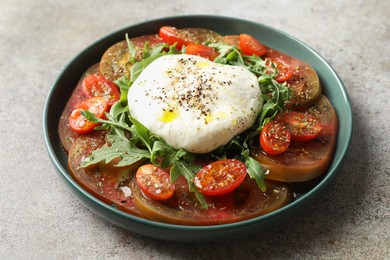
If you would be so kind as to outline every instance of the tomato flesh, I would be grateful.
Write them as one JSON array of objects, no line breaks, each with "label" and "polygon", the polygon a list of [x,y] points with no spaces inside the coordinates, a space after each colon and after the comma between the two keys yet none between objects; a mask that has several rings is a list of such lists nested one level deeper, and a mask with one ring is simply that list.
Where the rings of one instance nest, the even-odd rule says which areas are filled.
[{"label": "tomato flesh", "polygon": [[191,43],[187,45],[186,50],[186,54],[188,54],[200,56],[204,58],[206,58],[212,61],[219,55],[219,52],[216,50],[212,48],[201,44]]},{"label": "tomato flesh", "polygon": [[309,141],[317,137],[322,129],[321,123],[315,118],[307,114],[301,112],[292,111],[286,112],[279,115],[278,118],[280,120],[284,123],[291,134],[291,140],[296,141]]},{"label": "tomato flesh", "polygon": [[73,110],[69,118],[69,124],[72,130],[79,134],[85,134],[91,132],[98,124],[86,119],[81,113],[81,110],[87,110],[94,114],[97,118],[103,118],[108,109],[107,102],[101,97],[93,97],[88,99],[77,105],[76,109]]},{"label": "tomato flesh", "polygon": [[195,186],[204,194],[209,196],[213,196],[222,195],[230,192],[234,190],[244,181],[246,174],[246,167],[244,163],[238,160],[232,159],[227,159],[225,160],[220,160],[207,165],[202,168],[197,174],[194,180]]},{"label": "tomato flesh", "polygon": [[157,200],[165,200],[170,198],[174,194],[175,188],[174,184],[170,182],[170,178],[168,173],[159,167],[152,164],[147,164],[142,166],[137,170],[136,177],[137,182],[140,188],[146,196],[152,199]]},{"label": "tomato flesh", "polygon": [[109,205],[115,206],[117,208],[136,216],[145,217],[135,205],[131,196],[131,191],[129,185],[130,182],[133,178],[135,172],[139,165],[139,161],[131,165],[122,167],[118,167],[110,165],[94,165],[86,167],[79,167],[83,160],[93,152],[93,151],[102,147],[106,144],[105,137],[106,133],[102,131],[92,131],[94,132],[79,136],[72,145],[69,151],[68,162],[69,172],[73,179],[88,192]]},{"label": "tomato flesh", "polygon": [[260,144],[263,149],[267,154],[274,155],[283,153],[289,147],[291,139],[291,134],[281,122],[274,120],[276,121],[271,121],[265,125],[260,134]]},{"label": "tomato flesh", "polygon": [[266,153],[271,155],[280,154],[287,150],[287,149],[290,144],[291,138],[291,134],[281,122],[277,121],[269,121],[264,127],[261,131],[260,136],[260,144],[263,149]]},{"label": "tomato flesh", "polygon": [[266,72],[271,73],[273,73],[275,69],[272,65],[273,63],[276,68],[277,72],[277,74],[275,78],[279,83],[285,82],[286,81],[292,77],[293,71],[292,67],[285,59],[278,57],[274,58],[276,59],[268,59],[267,63],[268,71]]},{"label": "tomato flesh", "polygon": [[264,193],[259,189],[255,181],[248,177],[246,177],[243,183],[236,189],[230,193],[218,196],[210,196],[204,195],[209,206],[208,209],[203,208],[197,200],[193,192],[189,192],[187,180],[183,177],[179,177],[175,183],[175,194],[170,199],[163,201],[153,200],[144,195],[137,184],[132,180],[130,187],[132,191],[134,202],[140,211],[150,219],[155,221],[183,225],[214,225],[231,223],[248,219],[263,215],[276,210],[291,202],[293,198],[291,189],[287,184],[276,182],[266,181],[267,189]]},{"label": "tomato flesh", "polygon": [[93,97],[97,96],[99,97],[103,97],[105,101],[106,101],[108,106],[112,106],[113,104],[119,100],[120,94],[115,84],[111,81],[106,80],[103,76],[96,74],[91,74],[84,78],[84,79],[82,83],[82,88],[86,96],[90,98]]},{"label": "tomato flesh", "polygon": [[[87,191],[108,204],[135,215],[148,218],[154,220],[176,224],[195,225],[207,225],[229,223],[259,216],[275,210],[289,203],[292,199],[292,192],[288,184],[266,180],[267,191],[264,193],[259,190],[256,183],[247,176],[244,182],[231,192],[220,195],[212,196],[204,195],[209,206],[207,210],[201,207],[193,192],[189,192],[187,182],[184,177],[179,177],[172,196],[167,199],[158,200],[148,196],[137,182],[137,178],[133,175],[141,162],[129,169],[118,170],[117,167],[94,165],[95,169],[87,169],[80,167],[81,160],[90,154],[85,151],[81,154],[82,150],[90,147],[97,140],[94,135],[99,135],[99,146],[104,145],[105,132],[96,131],[80,136],[70,128],[68,123],[71,112],[75,107],[79,109],[89,109],[84,105],[74,106],[89,97],[81,88],[81,80],[63,113],[65,120],[66,127],[60,124],[59,131],[62,140],[70,140],[69,145],[76,140],[69,153],[69,165],[71,169],[70,173]],[[321,123],[322,130],[314,140],[303,142],[292,142],[284,153],[270,156],[262,147],[251,147],[251,155],[262,163],[265,169],[271,171],[266,175],[267,179],[289,182],[305,181],[320,176],[328,166],[336,143],[337,123],[337,116],[330,104],[322,101],[310,109],[312,113]],[[286,58],[293,71],[293,76],[288,79],[275,78],[279,82],[287,81],[292,87],[295,100],[291,109],[305,109],[320,99],[321,91],[318,78],[314,70],[304,63],[265,46],[266,53],[263,57],[271,59],[278,57]],[[105,54],[100,63],[100,72],[94,71],[85,74],[102,73],[108,70],[104,65],[109,66],[109,72],[103,75],[108,79],[113,80],[123,75],[129,75],[129,69],[132,65],[129,61],[127,42],[123,41]],[[203,29],[194,28],[190,29],[178,29],[174,28],[173,32],[177,39],[185,41],[180,47],[185,45],[188,47],[195,43],[207,41],[215,42],[219,35],[208,32],[206,37]],[[153,47],[153,42],[161,43],[160,35],[151,35],[130,39],[135,44],[137,60],[141,60],[144,42],[149,42]],[[247,46],[240,47],[241,39],[245,36],[224,36],[224,40],[229,41],[246,55],[260,55],[249,49],[249,53],[245,54],[244,50]],[[275,64],[279,72],[288,72],[287,67],[281,69]],[[71,130],[66,133],[62,128]],[[93,142],[85,141],[92,138]],[[78,117],[76,111],[73,116]]]},{"label": "tomato flesh", "polygon": [[192,41],[190,41],[186,39],[181,34],[180,30],[177,29],[177,28],[170,26],[162,26],[159,31],[159,35],[163,40],[165,42],[171,45],[175,43],[177,43],[176,48],[180,50],[181,50],[182,46],[189,44]]},{"label": "tomato flesh", "polygon": [[323,127],[316,139],[304,142],[291,142],[287,150],[282,154],[272,156],[264,152],[264,150],[257,146],[250,147],[252,156],[261,163],[265,170],[269,170],[269,174],[266,175],[266,178],[285,182],[301,182],[315,179],[323,174],[326,170],[331,162],[333,153],[337,143],[338,120],[336,112],[328,100],[324,95],[319,100],[304,112],[316,118]]},{"label": "tomato flesh", "polygon": [[252,36],[247,34],[241,34],[239,35],[240,43],[240,48],[244,54],[249,56],[254,55],[261,56],[265,54],[266,52],[266,47],[260,42]]},{"label": "tomato flesh", "polygon": [[[113,45],[105,51],[100,61],[99,66],[99,73],[104,76],[107,80],[114,81],[123,76],[129,77],[130,75],[131,68],[133,65],[129,51],[127,42],[128,41],[124,40]],[[134,57],[137,61],[141,61],[143,57],[143,53],[146,42],[150,46],[148,47],[153,48],[158,45],[163,43],[162,39],[158,35],[154,34],[152,35],[145,35],[129,39],[133,46],[135,50],[135,57]]]}]

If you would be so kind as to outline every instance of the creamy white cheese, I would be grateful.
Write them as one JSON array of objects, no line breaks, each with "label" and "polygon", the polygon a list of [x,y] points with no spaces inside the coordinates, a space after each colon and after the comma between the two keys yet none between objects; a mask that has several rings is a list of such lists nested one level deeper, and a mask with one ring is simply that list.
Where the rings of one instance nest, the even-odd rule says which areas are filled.
[{"label": "creamy white cheese", "polygon": [[150,130],[154,134],[160,137],[168,144],[177,149],[181,148],[194,153],[206,153],[226,144],[236,135],[244,131],[252,125],[261,109],[262,105],[261,93],[256,76],[243,67],[218,64],[197,56],[183,54],[181,55],[166,55],[159,58],[146,67],[131,87],[128,93],[128,104],[131,115]]}]

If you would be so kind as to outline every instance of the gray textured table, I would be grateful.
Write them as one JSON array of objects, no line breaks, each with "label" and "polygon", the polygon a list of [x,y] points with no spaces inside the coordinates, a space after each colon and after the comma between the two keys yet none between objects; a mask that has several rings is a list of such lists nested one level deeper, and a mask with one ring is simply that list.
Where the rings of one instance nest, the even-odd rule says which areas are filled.
[{"label": "gray textured table", "polygon": [[[1,114],[0,163],[1,186],[0,191],[0,259],[53,259],[86,258],[145,259],[216,258],[229,256],[239,259],[305,258],[342,259],[390,259],[390,187],[390,161],[389,152],[390,128],[389,79],[390,33],[389,28],[390,2],[374,0],[344,1],[229,1],[208,1],[207,5],[199,1],[113,1],[98,4],[90,0],[79,1],[1,0],[0,5],[0,110]],[[349,93],[354,112],[354,134],[349,155],[342,170],[333,185],[321,199],[293,221],[271,232],[258,235],[245,240],[209,245],[185,245],[158,241],[121,230],[97,216],[83,206],[66,188],[50,162],[44,146],[41,123],[44,102],[51,86],[63,67],[81,50],[99,38],[111,32],[132,24],[155,18],[184,14],[215,14],[242,18],[266,24],[286,32],[307,43],[329,61],[343,80]]]}]

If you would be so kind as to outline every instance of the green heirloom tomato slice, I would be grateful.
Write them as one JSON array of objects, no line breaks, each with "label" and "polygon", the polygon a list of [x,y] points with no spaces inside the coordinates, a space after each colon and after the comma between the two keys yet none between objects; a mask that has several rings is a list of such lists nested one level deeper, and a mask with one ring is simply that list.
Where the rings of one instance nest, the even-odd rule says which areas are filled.
[{"label": "green heirloom tomato slice", "polygon": [[322,129],[316,138],[312,140],[303,142],[292,142],[284,153],[276,155],[269,155],[259,146],[255,146],[251,147],[251,153],[253,157],[259,161],[266,170],[269,170],[269,174],[266,175],[266,178],[286,182],[300,182],[314,179],[324,174],[332,159],[337,140],[338,120],[336,113],[329,101],[325,96],[321,96],[321,98],[312,106],[301,111],[315,118],[321,123]]},{"label": "green heirloom tomato slice", "polygon": [[291,74],[284,78],[291,88],[292,92],[291,98],[286,105],[291,109],[298,109],[307,107],[316,102],[320,97],[322,93],[322,90],[318,76],[314,69],[309,65],[300,60],[287,55],[271,48],[268,48],[266,53],[264,57],[272,61],[281,60],[292,68],[287,69],[289,75],[291,69]]},{"label": "green heirloom tomato slice", "polygon": [[141,211],[151,220],[168,223],[183,225],[213,225],[230,223],[248,219],[263,215],[276,210],[291,202],[293,198],[291,189],[287,184],[270,181],[266,181],[267,191],[263,192],[259,189],[255,181],[247,177],[241,185],[232,192],[219,196],[204,196],[209,206],[208,209],[204,209],[199,204],[194,194],[188,190],[188,185],[187,180],[183,177],[179,177],[175,183],[175,194],[169,199],[165,201],[158,201],[151,199],[144,195],[136,183],[136,181],[132,181],[130,185],[133,195],[134,202]]},{"label": "green heirloom tomato slice", "polygon": [[[101,59],[99,68],[100,72],[106,79],[110,81],[114,81],[124,75],[130,76],[130,71],[132,66],[131,57],[126,39],[113,45],[105,51]],[[148,43],[150,48],[152,48],[159,44],[163,43],[161,38],[156,35],[146,35],[138,37],[132,38],[131,37],[130,42],[134,45],[135,51],[135,59],[138,61],[142,60],[142,55],[144,48],[145,44]]]},{"label": "green heirloom tomato slice", "polygon": [[316,138],[322,129],[321,123],[314,117],[305,113],[294,111],[290,111],[286,112],[283,112],[276,117],[285,124],[287,129],[291,132],[291,140],[296,141],[308,141]]},{"label": "green heirloom tomato slice", "polygon": [[143,217],[143,215],[135,205],[131,196],[131,191],[128,185],[139,165],[138,163],[124,167],[116,167],[110,164],[103,164],[103,163],[92,165],[87,168],[81,167],[82,160],[91,154],[95,150],[102,147],[106,144],[105,137],[106,132],[95,131],[94,132],[78,137],[73,144],[69,152],[68,165],[70,174],[75,181],[87,191],[94,196],[107,204],[112,205],[124,211],[137,216]]}]

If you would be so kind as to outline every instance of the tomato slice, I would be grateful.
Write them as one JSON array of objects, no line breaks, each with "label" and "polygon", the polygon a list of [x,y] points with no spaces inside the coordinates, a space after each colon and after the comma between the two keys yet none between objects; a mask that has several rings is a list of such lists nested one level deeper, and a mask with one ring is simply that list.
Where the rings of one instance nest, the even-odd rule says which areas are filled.
[{"label": "tomato slice", "polygon": [[84,134],[92,131],[98,124],[91,121],[82,116],[81,110],[87,110],[94,114],[97,118],[103,118],[108,110],[108,106],[106,101],[101,97],[93,97],[84,101],[77,106],[77,108],[72,111],[69,120],[69,124],[72,130],[79,134]]},{"label": "tomato slice", "polygon": [[219,52],[216,50],[210,47],[200,44],[193,43],[189,43],[186,48],[186,53],[188,54],[200,56],[204,58],[206,58],[212,61],[219,55]]},{"label": "tomato slice", "polygon": [[152,220],[162,222],[183,225],[211,225],[231,223],[248,219],[263,215],[276,210],[291,202],[293,198],[293,194],[290,187],[284,183],[278,182],[273,182],[266,180],[267,191],[263,192],[259,189],[255,181],[248,176],[240,186],[230,193],[219,196],[204,196],[209,206],[206,210],[200,205],[193,192],[189,191],[187,180],[181,176],[175,183],[175,195],[165,201],[158,201],[150,199],[143,194],[137,184],[133,180],[130,184],[133,199],[135,204],[142,213]]},{"label": "tomato slice", "polygon": [[80,165],[84,159],[88,156],[95,150],[101,148],[106,145],[106,132],[100,131],[95,131],[93,132],[79,136],[70,148],[68,159],[69,172],[72,178],[88,192],[102,201],[107,204],[136,216],[145,217],[135,205],[132,198],[130,187],[128,185],[133,178],[134,174],[140,163],[139,161],[131,165],[119,167],[102,163],[97,164],[86,167],[81,167]]},{"label": "tomato slice", "polygon": [[309,141],[317,137],[321,130],[322,130],[322,126],[319,120],[308,114],[294,111],[286,112],[278,115],[278,119],[284,123],[291,134],[291,140],[296,141]]},{"label": "tomato slice", "polygon": [[147,164],[142,166],[137,170],[136,177],[137,182],[140,188],[145,195],[152,199],[157,200],[165,200],[170,198],[175,192],[175,188],[174,184],[170,182],[170,177],[168,173],[159,167],[152,164]]},{"label": "tomato slice", "polygon": [[194,178],[194,183],[197,188],[204,194],[210,196],[214,196],[226,194],[234,190],[244,181],[246,174],[246,167],[244,163],[238,160],[232,159],[222,160],[216,161],[203,167]]},{"label": "tomato slice", "polygon": [[91,74],[84,78],[84,79],[82,83],[82,87],[83,91],[87,97],[94,97],[96,96],[103,97],[105,101],[106,101],[108,106],[112,106],[113,104],[119,100],[120,94],[115,84],[111,81],[106,80],[102,75],[95,74]]},{"label": "tomato slice", "polygon": [[249,56],[254,55],[261,56],[265,54],[266,52],[266,47],[260,42],[257,39],[250,35],[246,34],[241,34],[239,35],[240,43],[240,48],[244,54]]},{"label": "tomato slice", "polygon": [[261,163],[265,170],[269,170],[269,174],[265,178],[285,182],[302,182],[315,179],[319,177],[326,172],[332,160],[334,151],[337,143],[338,121],[337,114],[328,99],[322,95],[318,101],[310,107],[301,112],[307,113],[317,119],[323,127],[317,138],[306,142],[291,142],[287,151],[277,156],[272,156],[265,153],[261,147],[255,146],[250,147],[251,155]]},{"label": "tomato slice", "polygon": [[181,50],[182,46],[185,45],[189,44],[191,41],[187,40],[183,35],[182,36],[180,30],[174,27],[170,26],[162,26],[159,31],[159,35],[163,40],[165,42],[171,45],[175,43],[177,43],[176,48],[177,46],[177,49]]},{"label": "tomato slice", "polygon": [[277,74],[275,78],[279,83],[285,82],[291,78],[293,74],[293,69],[290,63],[286,60],[280,57],[277,57],[273,59],[267,59],[267,63],[266,64],[268,68],[268,73],[271,74],[275,71],[275,68],[271,65],[274,64],[277,70]]},{"label": "tomato slice", "polygon": [[274,155],[283,153],[290,145],[291,137],[290,131],[286,127],[282,122],[276,121],[271,121],[265,125],[260,134],[260,144],[263,149],[267,154]]}]

